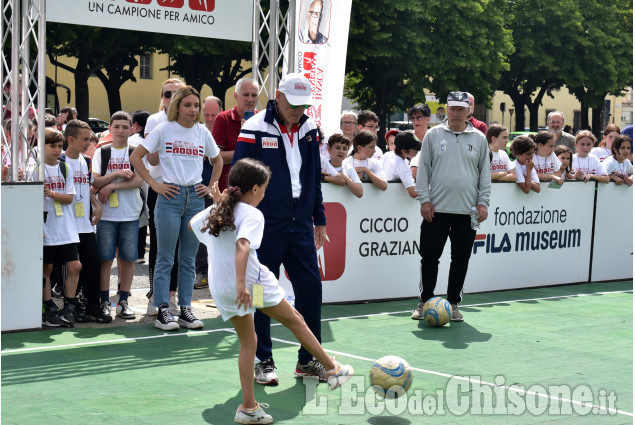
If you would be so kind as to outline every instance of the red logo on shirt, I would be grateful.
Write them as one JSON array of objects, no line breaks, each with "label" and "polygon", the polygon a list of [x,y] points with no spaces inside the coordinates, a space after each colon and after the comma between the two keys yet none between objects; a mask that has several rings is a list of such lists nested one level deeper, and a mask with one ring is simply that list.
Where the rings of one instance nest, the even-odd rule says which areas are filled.
[{"label": "red logo on shirt", "polygon": [[327,221],[326,232],[326,240],[322,248],[317,251],[318,263],[320,270],[322,281],[331,281],[339,279],[344,274],[346,259],[346,210],[342,204],[334,202],[324,203]]}]

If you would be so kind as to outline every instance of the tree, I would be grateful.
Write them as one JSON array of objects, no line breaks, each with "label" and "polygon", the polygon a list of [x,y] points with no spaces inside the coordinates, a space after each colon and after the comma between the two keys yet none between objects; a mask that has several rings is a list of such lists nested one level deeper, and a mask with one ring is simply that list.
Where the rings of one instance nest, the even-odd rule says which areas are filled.
[{"label": "tree", "polygon": [[502,0],[480,0],[472,2],[431,0],[425,3],[402,0],[375,0],[369,1],[353,0],[347,59],[347,77],[345,86],[348,96],[357,102],[361,108],[374,110],[378,115],[382,126],[386,121],[386,116],[397,108],[402,109],[424,99],[423,88],[429,88],[442,97],[454,88],[469,91],[487,103],[501,73],[506,67],[506,57],[512,50],[510,33],[502,28]]},{"label": "tree", "polygon": [[602,133],[603,125],[601,113],[604,108],[604,100],[607,94],[620,95],[627,86],[632,86],[633,80],[632,54],[633,50],[633,42],[632,38],[633,24],[632,20],[633,14],[631,3],[624,0],[606,3],[595,0],[579,0],[581,12],[583,16],[582,24],[584,37],[579,38],[574,48],[576,57],[581,59],[574,62],[572,71],[565,79],[568,89],[581,103],[581,129],[589,126],[587,110],[592,107],[592,128],[597,137]]},{"label": "tree", "polygon": [[226,91],[235,85],[237,81],[251,72],[251,67],[246,67],[246,62],[251,61],[251,44],[244,42],[184,36],[176,38],[171,35],[156,34],[155,43],[159,51],[170,55],[171,63],[167,69],[183,77],[187,83],[200,91],[204,85],[208,85],[217,97],[224,99]]},{"label": "tree", "polygon": [[573,47],[582,33],[581,16],[577,0],[562,0],[558,2],[543,0],[515,0],[506,2],[507,6],[505,13],[508,20],[508,28],[512,30],[515,52],[509,57],[510,67],[509,71],[503,73],[500,88],[512,98],[516,115],[515,128],[518,132],[524,130],[525,122],[524,109],[526,105],[530,114],[530,129],[536,132],[538,128],[538,111],[545,95],[553,97],[552,91],[562,86],[567,76],[572,72],[573,65],[577,60]]},{"label": "tree", "polygon": [[[74,74],[75,90],[75,101],[79,119],[87,121],[90,110],[88,79],[92,74],[96,75],[104,85],[108,97],[110,113],[121,110],[120,87],[128,80],[136,81],[133,72],[138,63],[135,56],[153,51],[151,34],[142,32],[55,23],[50,23],[47,29],[47,53],[51,63]],[[58,60],[57,56],[64,56],[77,58],[77,64],[73,67]]]}]

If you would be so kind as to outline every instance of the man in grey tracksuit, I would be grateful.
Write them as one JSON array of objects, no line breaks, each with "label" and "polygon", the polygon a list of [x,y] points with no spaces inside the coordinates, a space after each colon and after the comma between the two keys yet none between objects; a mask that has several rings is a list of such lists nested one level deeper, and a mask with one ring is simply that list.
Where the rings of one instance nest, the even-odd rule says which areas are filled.
[{"label": "man in grey tracksuit", "polygon": [[420,154],[416,183],[417,198],[421,204],[422,223],[420,237],[421,270],[420,293],[420,302],[411,317],[417,320],[423,319],[423,305],[428,299],[433,297],[437,279],[439,260],[448,236],[451,242],[451,262],[448,280],[447,298],[452,307],[451,321],[462,321],[463,317],[458,309],[476,232],[472,227],[470,215],[474,206],[478,214],[477,218],[480,223],[487,218],[491,185],[489,150],[486,137],[467,120],[469,106],[467,92],[451,92],[447,99],[447,120],[429,130],[424,137]]}]

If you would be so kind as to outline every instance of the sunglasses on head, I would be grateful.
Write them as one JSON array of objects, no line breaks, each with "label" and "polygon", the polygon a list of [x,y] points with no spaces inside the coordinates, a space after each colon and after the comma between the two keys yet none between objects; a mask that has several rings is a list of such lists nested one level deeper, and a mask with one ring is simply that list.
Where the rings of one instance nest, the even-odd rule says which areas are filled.
[{"label": "sunglasses on head", "polygon": [[311,106],[309,105],[290,105],[291,110],[292,109],[301,108],[305,110],[309,108]]},{"label": "sunglasses on head", "polygon": [[163,92],[162,96],[168,99],[172,97],[173,92],[169,91]]}]

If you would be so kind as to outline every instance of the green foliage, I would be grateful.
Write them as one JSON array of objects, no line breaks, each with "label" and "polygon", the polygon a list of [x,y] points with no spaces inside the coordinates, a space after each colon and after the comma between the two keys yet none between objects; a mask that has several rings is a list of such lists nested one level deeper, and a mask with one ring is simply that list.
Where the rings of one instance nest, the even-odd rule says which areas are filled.
[{"label": "green foliage", "polygon": [[503,28],[503,15],[501,11],[504,0],[479,0],[468,2],[457,0],[430,0],[426,2],[413,2],[405,0],[373,0],[369,1],[353,0],[347,59],[347,77],[345,86],[348,96],[358,103],[361,108],[374,110],[383,122],[387,114],[399,109],[404,110],[415,103],[425,100],[423,89],[428,88],[441,97],[446,96],[449,91],[459,89],[472,92],[478,99],[487,104],[502,71],[508,68],[506,58],[513,50],[510,31]]},{"label": "green foliage", "polygon": [[155,34],[154,44],[160,52],[169,54],[171,62],[167,69],[183,77],[187,83],[200,91],[204,85],[208,85],[216,96],[224,100],[226,91],[235,85],[238,80],[251,72],[251,66],[247,62],[251,62],[251,43],[214,39],[207,39],[198,37],[182,36],[177,37],[165,34]]}]

